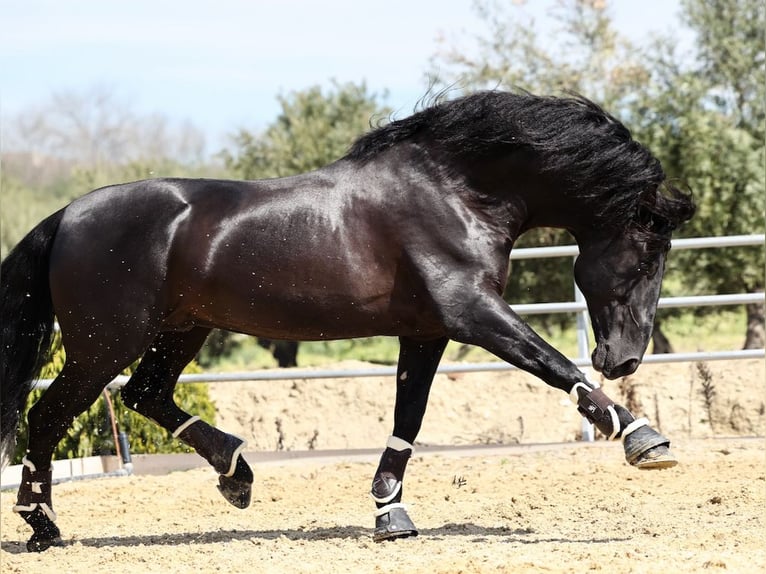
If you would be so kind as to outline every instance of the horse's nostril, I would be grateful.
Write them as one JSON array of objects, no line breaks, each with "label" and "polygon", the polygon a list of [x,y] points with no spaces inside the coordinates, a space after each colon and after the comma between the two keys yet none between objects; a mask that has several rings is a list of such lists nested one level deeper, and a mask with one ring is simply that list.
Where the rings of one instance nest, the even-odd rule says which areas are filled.
[{"label": "horse's nostril", "polygon": [[640,360],[636,358],[632,358],[611,367],[607,366],[601,370],[602,374],[607,378],[612,380],[629,375],[635,372],[640,363]]},{"label": "horse's nostril", "polygon": [[629,375],[636,371],[640,363],[638,359],[634,358],[626,361],[619,365],[614,369],[616,376],[621,377]]}]

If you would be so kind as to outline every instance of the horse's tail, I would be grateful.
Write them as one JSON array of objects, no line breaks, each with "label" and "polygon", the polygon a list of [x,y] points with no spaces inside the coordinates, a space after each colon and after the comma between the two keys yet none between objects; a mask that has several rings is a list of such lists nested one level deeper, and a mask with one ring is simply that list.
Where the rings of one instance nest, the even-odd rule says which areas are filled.
[{"label": "horse's tail", "polygon": [[0,467],[4,467],[13,453],[19,420],[35,378],[39,375],[47,357],[53,329],[54,314],[48,276],[50,252],[53,240],[63,215],[63,209],[47,218],[26,235],[0,264]]}]

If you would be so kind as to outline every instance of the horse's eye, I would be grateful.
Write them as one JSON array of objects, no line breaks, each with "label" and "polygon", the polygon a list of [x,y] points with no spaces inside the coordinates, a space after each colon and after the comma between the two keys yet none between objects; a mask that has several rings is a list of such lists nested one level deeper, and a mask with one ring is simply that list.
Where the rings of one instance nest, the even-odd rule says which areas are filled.
[{"label": "horse's eye", "polygon": [[637,268],[637,272],[643,275],[650,276],[654,275],[656,273],[658,266],[656,262],[648,262],[644,261],[640,262]]}]

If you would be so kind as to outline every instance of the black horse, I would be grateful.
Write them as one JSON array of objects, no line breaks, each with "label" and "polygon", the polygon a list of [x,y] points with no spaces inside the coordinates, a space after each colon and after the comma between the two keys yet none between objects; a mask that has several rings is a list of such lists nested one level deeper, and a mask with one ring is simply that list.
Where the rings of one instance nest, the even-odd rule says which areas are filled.
[{"label": "black horse", "polygon": [[63,371],[29,412],[29,442],[16,509],[35,531],[27,548],[40,551],[61,541],[51,502],[50,456],[73,419],[90,405],[113,377],[139,357],[143,360],[122,392],[126,404],[160,424],[205,457],[220,475],[219,490],[237,508],[249,505],[253,474],[241,454],[244,443],[181,410],[172,399],[178,375],[198,351],[212,327],[273,339],[318,340],[387,335],[400,337],[394,428],[372,482],[372,496],[377,504],[375,540],[418,534],[401,503],[405,468],[424,415],[431,382],[448,339],[478,345],[568,394],[581,413],[610,439],[623,439],[627,461],[641,468],[675,465],[667,440],[615,402],[561,354],[544,342],[503,300],[511,248],[521,233],[536,226],[567,228],[580,244],[574,275],[587,301],[595,335],[594,367],[610,380],[630,374],[639,366],[650,337],[672,230],[694,214],[692,198],[667,183],[660,164],[620,123],[593,103],[578,96],[558,98],[490,91],[438,104],[363,135],[343,158],[313,173],[264,181],[158,179],[105,187],[78,199],[34,228],[3,261],[0,318],[2,325],[2,442],[6,456],[13,441],[20,412],[47,350],[54,314],[60,325],[67,356]]}]

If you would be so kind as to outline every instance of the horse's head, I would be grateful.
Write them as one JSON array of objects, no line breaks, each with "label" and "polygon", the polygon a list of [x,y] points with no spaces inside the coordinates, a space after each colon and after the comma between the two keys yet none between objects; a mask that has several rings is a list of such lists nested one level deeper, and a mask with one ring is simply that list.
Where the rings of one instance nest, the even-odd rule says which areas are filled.
[{"label": "horse's head", "polygon": [[670,246],[670,233],[666,236],[648,235],[629,232],[619,232],[613,235],[580,242],[580,253],[575,264],[575,279],[586,300],[596,341],[596,347],[592,354],[593,367],[609,379],[613,379],[633,373],[640,364],[651,337],[664,270],[666,255]]},{"label": "horse's head", "polygon": [[673,230],[692,217],[696,209],[691,193],[684,193],[667,182],[643,195],[632,216],[615,225],[592,227],[576,234],[580,250],[575,266],[575,280],[585,296],[596,341],[596,347],[592,355],[593,367],[611,380],[632,373],[638,368],[651,338],[664,270]]}]

